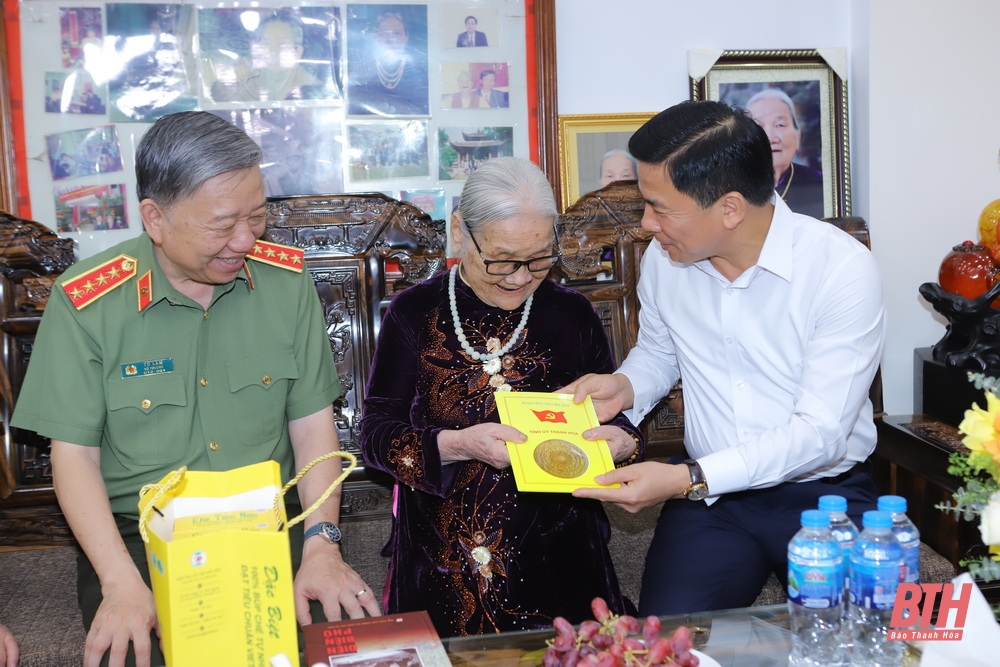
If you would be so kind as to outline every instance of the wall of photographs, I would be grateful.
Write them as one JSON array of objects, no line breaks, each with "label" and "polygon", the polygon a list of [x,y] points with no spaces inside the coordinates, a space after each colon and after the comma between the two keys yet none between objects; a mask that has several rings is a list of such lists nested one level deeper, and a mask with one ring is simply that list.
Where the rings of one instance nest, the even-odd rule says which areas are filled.
[{"label": "wall of photographs", "polygon": [[97,3],[74,0],[22,0],[20,14],[23,86],[29,185],[33,218],[78,241],[81,258],[141,232],[131,156],[142,133],[161,115],[195,108],[218,114],[246,130],[264,149],[262,170],[269,196],[378,191],[411,201],[436,218],[447,218],[456,204],[466,177],[482,161],[505,154],[529,157],[524,0],[429,1],[417,4],[359,2],[291,3],[274,0],[246,3]]}]

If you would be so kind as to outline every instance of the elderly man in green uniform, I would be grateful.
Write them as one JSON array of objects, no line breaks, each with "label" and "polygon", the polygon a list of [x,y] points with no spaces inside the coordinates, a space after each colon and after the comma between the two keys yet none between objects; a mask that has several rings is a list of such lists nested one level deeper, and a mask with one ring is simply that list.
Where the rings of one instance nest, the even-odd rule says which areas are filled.
[{"label": "elderly man in green uniform", "polygon": [[[48,302],[12,423],[52,438],[51,458],[56,496],[83,552],[79,561],[79,594],[88,631],[84,666],[136,664],[163,664],[157,640],[157,619],[142,542],[137,533],[139,488],[184,465],[196,470],[225,470],[270,459],[280,462],[284,480],[310,461],[339,447],[331,404],[341,393],[318,298],[299,249],[259,241],[265,229],[265,190],[260,170],[261,150],[242,130],[206,112],[186,112],[160,118],[143,137],[136,152],[137,191],[145,233],[69,268]],[[338,542],[339,492],[305,520],[305,536],[291,532],[296,613],[299,623],[341,618],[341,607],[352,617],[381,613],[370,589],[342,559]],[[340,458],[319,465],[297,485],[302,506],[310,506],[341,472]]]}]

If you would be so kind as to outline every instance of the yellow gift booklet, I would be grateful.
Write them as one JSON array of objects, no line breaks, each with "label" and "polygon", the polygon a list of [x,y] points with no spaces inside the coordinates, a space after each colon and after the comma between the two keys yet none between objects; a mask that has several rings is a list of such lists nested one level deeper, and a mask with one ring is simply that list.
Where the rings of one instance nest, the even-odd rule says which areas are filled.
[{"label": "yellow gift booklet", "polygon": [[581,404],[573,403],[573,395],[541,392],[498,392],[494,394],[501,422],[516,428],[528,437],[524,443],[506,442],[518,491],[567,492],[584,487],[600,488],[604,486],[615,487],[620,485],[599,485],[593,478],[615,468],[607,440],[586,440],[581,433],[599,424],[590,396]]}]

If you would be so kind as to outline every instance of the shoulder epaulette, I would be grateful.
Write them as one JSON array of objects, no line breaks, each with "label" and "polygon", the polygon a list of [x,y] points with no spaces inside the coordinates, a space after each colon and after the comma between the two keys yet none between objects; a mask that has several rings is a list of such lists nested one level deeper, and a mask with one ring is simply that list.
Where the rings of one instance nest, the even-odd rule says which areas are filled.
[{"label": "shoulder epaulette", "polygon": [[63,289],[76,309],[80,310],[116,288],[127,282],[137,274],[137,259],[124,254],[122,254],[74,278],[69,279],[60,283]]},{"label": "shoulder epaulette", "polygon": [[301,273],[304,263],[304,250],[297,248],[275,243],[258,240],[247,257],[256,261]]}]

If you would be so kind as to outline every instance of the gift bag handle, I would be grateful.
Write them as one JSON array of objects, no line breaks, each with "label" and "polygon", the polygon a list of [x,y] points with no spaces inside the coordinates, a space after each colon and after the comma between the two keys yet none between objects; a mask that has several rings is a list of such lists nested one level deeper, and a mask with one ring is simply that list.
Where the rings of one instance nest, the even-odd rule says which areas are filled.
[{"label": "gift bag handle", "polygon": [[[310,469],[319,463],[332,458],[341,458],[347,461],[348,465],[321,496],[308,508],[287,523],[281,530],[286,529],[302,521],[320,507],[357,466],[357,458],[351,453],[340,449],[320,456],[309,463],[275,495],[273,507],[276,520],[280,522],[280,500],[288,490],[295,486]],[[144,543],[148,543],[148,523],[152,512],[157,511],[156,504],[163,496],[177,486],[183,480],[188,468],[184,466],[176,470],[161,484],[145,484],[138,493],[141,498],[151,491],[155,491],[155,495],[140,514],[139,529]]]},{"label": "gift bag handle", "polygon": [[312,467],[321,462],[333,458],[341,458],[347,461],[348,465],[323,494],[308,508],[299,515],[288,521],[286,529],[302,521],[322,505],[330,496],[338,485],[342,483],[357,465],[357,459],[352,453],[341,450],[336,450],[323,455],[310,462],[293,478],[287,483],[275,497],[274,508],[277,517],[279,515],[279,499],[299,481]]},{"label": "gift bag handle", "polygon": [[144,485],[140,490],[139,495],[141,498],[151,491],[155,491],[155,494],[140,514],[139,521],[139,529],[141,537],[144,543],[149,544],[148,529],[148,523],[152,512],[155,511],[162,516],[162,512],[156,508],[157,502],[168,492],[178,485],[183,479],[187,471],[187,467],[184,466],[172,472],[170,476],[164,480],[162,484],[154,483]]}]

